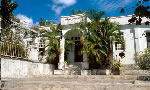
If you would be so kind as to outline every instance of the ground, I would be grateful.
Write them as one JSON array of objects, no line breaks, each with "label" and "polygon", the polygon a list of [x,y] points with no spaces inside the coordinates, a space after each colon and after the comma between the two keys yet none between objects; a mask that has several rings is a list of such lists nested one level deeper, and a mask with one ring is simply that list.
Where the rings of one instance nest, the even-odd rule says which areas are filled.
[{"label": "ground", "polygon": [[107,75],[109,76],[104,75],[100,75],[84,76],[77,75],[71,76],[73,75],[68,76],[58,75],[54,75],[56,76],[44,77],[38,78],[14,79],[2,79],[2,90],[150,90],[150,82],[148,81],[140,81],[135,79],[137,79],[137,75],[122,75],[124,76],[116,75]]}]

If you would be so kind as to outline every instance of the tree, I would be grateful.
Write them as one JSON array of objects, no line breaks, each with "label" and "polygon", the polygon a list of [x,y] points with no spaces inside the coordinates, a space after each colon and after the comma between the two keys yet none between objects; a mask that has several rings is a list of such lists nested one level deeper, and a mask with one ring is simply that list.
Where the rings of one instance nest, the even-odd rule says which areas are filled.
[{"label": "tree", "polygon": [[104,11],[101,11],[97,12],[96,10],[92,9],[88,9],[88,12],[87,10],[86,14],[88,17],[89,18],[93,21],[95,22],[99,22],[102,16],[105,14]]},{"label": "tree", "polygon": [[53,21],[55,20],[46,21],[48,20],[44,21],[42,17],[40,23],[39,21],[40,26],[43,26],[50,25],[52,21]]},{"label": "tree", "polygon": [[1,0],[1,5],[0,9],[1,7],[0,13],[1,11],[1,19],[2,17],[1,24],[1,28],[2,26],[1,33],[2,37],[7,35],[8,37],[8,33],[9,35],[12,27],[14,17],[13,12],[17,7],[18,6],[17,2],[12,2],[12,0]]},{"label": "tree", "polygon": [[109,18],[101,19],[101,16],[104,15],[104,12],[96,12],[95,10],[91,9],[89,10],[88,10],[86,15],[91,17],[88,17],[93,21],[91,22],[82,22],[78,24],[79,26],[83,31],[80,41],[82,43],[83,47],[81,51],[84,53],[88,54],[90,64],[92,65],[90,66],[95,66],[92,68],[105,68],[109,67],[110,64],[112,59],[113,42],[116,41],[120,42],[121,44],[123,37],[122,39],[119,31],[119,26],[115,23],[110,22]]},{"label": "tree", "polygon": [[72,14],[72,15],[81,14],[84,12],[80,9],[76,11],[71,8],[70,10]]},{"label": "tree", "polygon": [[48,38],[49,42],[48,47],[48,51],[47,49],[48,53],[48,56],[47,61],[50,63],[55,64],[56,68],[59,61],[59,55],[61,51],[60,46],[60,38],[56,37],[59,35],[60,29],[60,24],[56,26],[51,26],[51,30],[53,31],[47,33],[46,35]]},{"label": "tree", "polygon": [[[128,20],[129,24],[134,23],[136,23],[136,25],[141,25],[142,19],[142,17],[145,17],[149,19],[150,17],[150,9],[149,11],[150,7],[149,5],[144,5],[149,2],[150,2],[150,0],[140,0],[135,4],[137,5],[133,8],[135,8],[134,13],[135,15],[132,16],[132,18]],[[122,8],[120,12],[123,13],[126,11],[125,8]],[[146,21],[145,24],[148,25],[149,25],[150,21]]]},{"label": "tree", "polygon": [[37,30],[40,32],[42,39],[48,40],[49,43],[48,44],[45,48],[46,52],[45,54],[49,55],[47,57],[47,63],[50,63],[55,65],[56,67],[57,68],[59,60],[59,55],[61,51],[60,46],[60,37],[61,39],[60,33],[62,29],[62,28],[61,24],[54,25],[52,22],[52,20],[46,24],[45,25],[44,20],[43,22],[41,18],[41,24],[39,25],[44,26],[49,26],[50,28],[50,30],[40,29]]}]

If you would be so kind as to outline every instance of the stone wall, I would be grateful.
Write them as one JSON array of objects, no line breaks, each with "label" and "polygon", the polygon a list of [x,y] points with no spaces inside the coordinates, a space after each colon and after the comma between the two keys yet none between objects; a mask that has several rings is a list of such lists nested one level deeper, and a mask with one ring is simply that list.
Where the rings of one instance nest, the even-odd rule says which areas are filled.
[{"label": "stone wall", "polygon": [[150,71],[146,70],[121,70],[120,74],[123,75],[150,75]]},{"label": "stone wall", "polygon": [[47,77],[54,74],[54,66],[50,64],[34,63],[35,62],[24,61],[20,59],[21,60],[15,59],[1,58],[1,77],[4,78],[24,78],[39,77]]}]

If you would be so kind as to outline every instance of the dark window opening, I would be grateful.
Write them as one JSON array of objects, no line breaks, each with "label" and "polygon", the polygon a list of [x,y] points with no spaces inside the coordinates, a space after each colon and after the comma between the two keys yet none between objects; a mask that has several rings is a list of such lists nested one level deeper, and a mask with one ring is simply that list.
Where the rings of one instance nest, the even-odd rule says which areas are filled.
[{"label": "dark window opening", "polygon": [[150,32],[148,32],[146,33],[147,43],[147,48],[149,48],[150,46]]},{"label": "dark window opening", "polygon": [[115,42],[115,50],[124,50],[123,44],[119,43],[120,42]]},{"label": "dark window opening", "polygon": [[42,55],[43,56],[45,52],[45,48],[39,48],[40,55]]},{"label": "dark window opening", "polygon": [[80,51],[82,47],[82,44],[81,46],[80,41],[75,41],[75,62],[83,62],[83,56]]}]

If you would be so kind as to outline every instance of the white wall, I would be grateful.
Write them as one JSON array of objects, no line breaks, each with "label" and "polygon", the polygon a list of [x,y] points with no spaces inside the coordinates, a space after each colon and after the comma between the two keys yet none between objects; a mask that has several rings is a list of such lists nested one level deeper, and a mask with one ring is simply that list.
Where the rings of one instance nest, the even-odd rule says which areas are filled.
[{"label": "white wall", "polygon": [[115,50],[115,46],[114,44],[113,51],[113,57],[116,61],[116,56],[117,54],[117,59],[120,59],[122,64],[134,64],[135,63],[134,60],[134,52],[135,54],[134,45],[134,28],[133,27],[129,25],[124,25],[126,26],[121,26],[121,32],[123,32],[123,36],[125,41],[125,50],[124,54],[125,52],[125,56],[122,60],[119,56],[119,53],[124,51],[122,50]]},{"label": "white wall", "polygon": [[47,77],[51,75],[53,75],[54,71],[54,66],[50,64],[35,63],[26,61],[23,61],[15,59],[7,59],[1,58],[1,77],[4,78],[24,78],[39,77]]},{"label": "white wall", "polygon": [[[144,32],[150,31],[150,27],[148,24],[148,26],[143,24],[141,25],[122,25],[121,28],[121,32],[125,33],[124,34],[123,37],[124,35],[125,45],[125,53],[124,51],[125,55],[125,58],[121,59],[120,59],[122,64],[135,64],[134,57],[135,51],[138,52],[143,52],[147,47],[147,40],[145,36],[147,34]],[[119,59],[119,53],[123,51],[124,50],[115,50],[115,48],[114,46],[113,58],[116,59],[116,55],[117,55]]]}]

